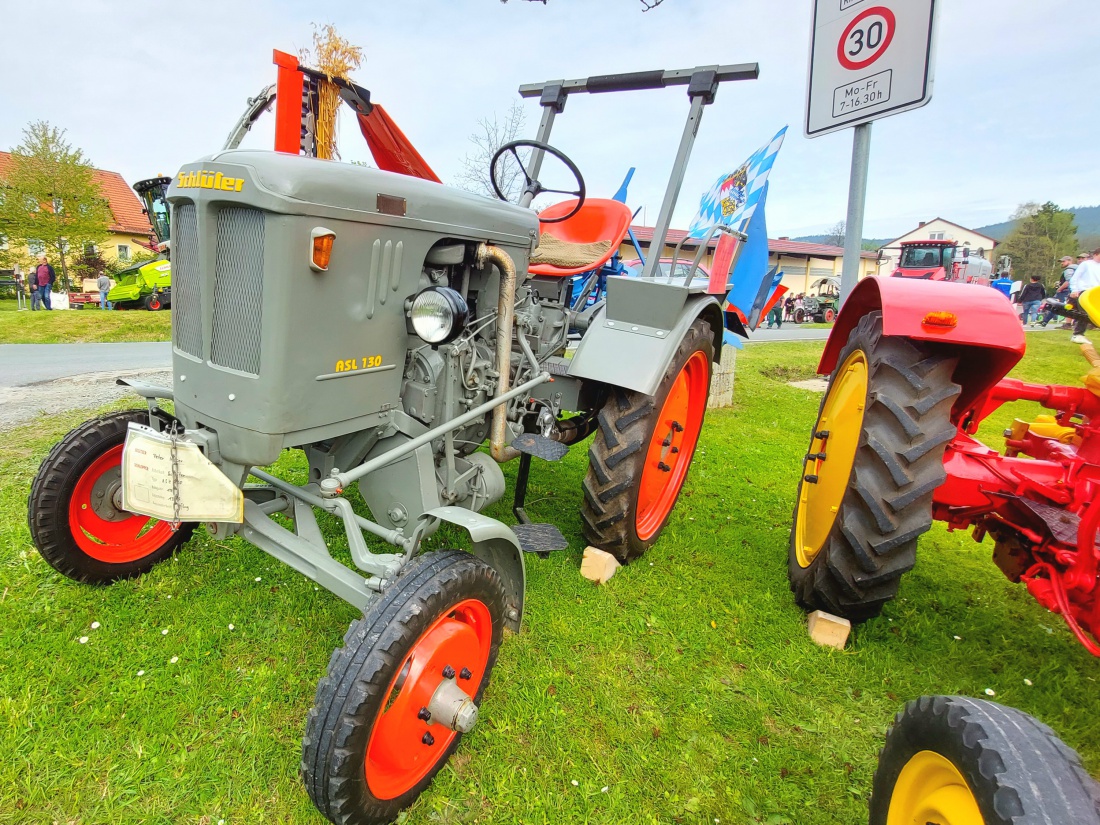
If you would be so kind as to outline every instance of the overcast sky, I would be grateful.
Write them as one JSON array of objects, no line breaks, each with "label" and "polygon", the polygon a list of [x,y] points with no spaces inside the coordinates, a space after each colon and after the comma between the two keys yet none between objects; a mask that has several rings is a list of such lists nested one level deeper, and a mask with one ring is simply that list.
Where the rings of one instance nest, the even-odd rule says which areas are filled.
[{"label": "overcast sky", "polygon": [[[809,140],[802,136],[812,0],[670,0],[644,14],[638,0],[549,0],[547,5],[516,0],[314,0],[234,0],[140,3],[102,0],[0,0],[0,150],[14,147],[28,121],[43,119],[62,128],[98,167],[120,172],[130,182],[165,172],[218,149],[249,98],[275,79],[272,48],[293,52],[311,43],[311,23],[330,23],[368,55],[356,78],[391,114],[445,182],[454,181],[479,118],[505,113],[520,84],[595,74],[718,63],[760,62],[760,80],[724,85],[704,117],[673,225],[686,227],[701,194],[720,173],[734,167],[785,124],[792,126],[773,172],[767,213],[770,236],[823,232],[845,216],[851,151],[851,130]],[[1064,207],[1100,204],[1100,52],[1091,41],[1100,16],[1096,0],[940,0],[934,99],[923,108],[874,123],[865,237],[894,237],[937,215],[971,227],[1004,220],[1020,202],[1051,200]],[[629,201],[655,219],[688,106],[683,88],[627,94],[572,97],[551,141],[578,163],[591,193],[611,195],[629,166],[637,167]],[[370,159],[351,117],[343,118],[340,149],[346,160]],[[243,145],[271,149],[271,117]],[[527,136],[533,137],[540,110],[529,100]]]}]

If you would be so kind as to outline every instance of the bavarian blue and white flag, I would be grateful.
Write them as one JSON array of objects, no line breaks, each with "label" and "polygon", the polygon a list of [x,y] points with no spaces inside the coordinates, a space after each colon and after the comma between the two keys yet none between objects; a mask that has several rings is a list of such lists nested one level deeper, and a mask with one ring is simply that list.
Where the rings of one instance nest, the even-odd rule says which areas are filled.
[{"label": "bavarian blue and white flag", "polygon": [[747,225],[756,208],[777,154],[782,144],[788,127],[784,126],[769,142],[758,150],[743,164],[734,171],[721,176],[709,191],[702,196],[698,213],[692,221],[688,233],[690,237],[702,237],[716,224],[723,224],[737,230]]}]

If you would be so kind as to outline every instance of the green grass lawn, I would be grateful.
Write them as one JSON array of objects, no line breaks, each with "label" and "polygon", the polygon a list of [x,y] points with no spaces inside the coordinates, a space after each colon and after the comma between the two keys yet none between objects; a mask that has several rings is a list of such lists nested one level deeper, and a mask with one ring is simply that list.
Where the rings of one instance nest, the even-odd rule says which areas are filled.
[{"label": "green grass lawn", "polygon": [[[1063,624],[1003,577],[990,560],[991,546],[936,526],[921,542],[918,563],[882,616],[857,629],[846,652],[815,647],[787,588],[786,556],[793,492],[820,396],[785,384],[813,374],[821,342],[751,346],[738,355],[735,407],[710,413],[695,465],[667,531],[654,549],[599,588],[581,578],[580,486],[586,451],[576,448],[560,464],[536,464],[527,507],[534,519],[557,522],[571,541],[570,550],[528,562],[526,629],[506,639],[477,726],[408,815],[407,823],[757,823],[810,825],[863,822],[877,753],[887,724],[906,700],[928,693],[986,695],[1039,716],[1081,752],[1090,771],[1100,771],[1100,664],[1079,647]],[[0,436],[0,754],[0,823],[65,822],[320,823],[297,777],[300,739],[316,682],[356,611],[241,540],[213,541],[200,531],[178,556],[141,579],[101,589],[78,585],[53,572],[31,547],[25,521],[27,491],[38,464],[54,442],[86,416],[72,412]],[[1075,347],[1055,336],[1028,336],[1032,351],[1016,373],[1025,378],[1074,382],[1086,368]],[[1013,413],[1002,412],[982,430],[991,444]],[[278,471],[302,479],[305,465],[288,455]],[[347,555],[336,524],[324,521],[331,542]],[[489,514],[511,523],[509,508],[501,502]]]},{"label": "green grass lawn", "polygon": [[97,305],[82,310],[18,312],[16,301],[3,299],[0,303],[0,344],[19,344],[169,341],[171,336],[171,313],[167,311],[153,312],[142,310],[114,311],[100,311]]}]

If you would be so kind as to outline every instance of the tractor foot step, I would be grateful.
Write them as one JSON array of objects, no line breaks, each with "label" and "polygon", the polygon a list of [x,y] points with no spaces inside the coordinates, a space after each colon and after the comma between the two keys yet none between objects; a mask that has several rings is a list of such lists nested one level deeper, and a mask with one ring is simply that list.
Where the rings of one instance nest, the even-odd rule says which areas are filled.
[{"label": "tractor foot step", "polygon": [[511,446],[520,452],[549,461],[558,461],[568,453],[569,447],[563,444],[533,433],[523,433],[514,439]]},{"label": "tractor foot step", "polygon": [[540,523],[516,524],[512,529],[520,542],[521,548],[525,553],[536,553],[541,557],[546,558],[550,552],[568,548],[568,542],[558,528],[552,524]]}]

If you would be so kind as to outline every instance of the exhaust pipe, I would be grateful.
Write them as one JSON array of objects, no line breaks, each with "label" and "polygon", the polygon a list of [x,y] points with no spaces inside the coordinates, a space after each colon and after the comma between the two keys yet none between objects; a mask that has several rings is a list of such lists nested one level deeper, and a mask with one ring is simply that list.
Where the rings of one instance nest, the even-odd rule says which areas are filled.
[{"label": "exhaust pipe", "polygon": [[[500,248],[482,243],[477,246],[475,253],[475,265],[481,269],[488,263],[494,263],[500,272],[501,279],[498,303],[496,361],[499,374],[496,398],[500,398],[509,391],[516,280],[516,267],[510,256]],[[493,409],[490,434],[490,455],[500,464],[518,457],[519,452],[504,442],[508,432],[506,417],[506,404],[501,404]]]}]

